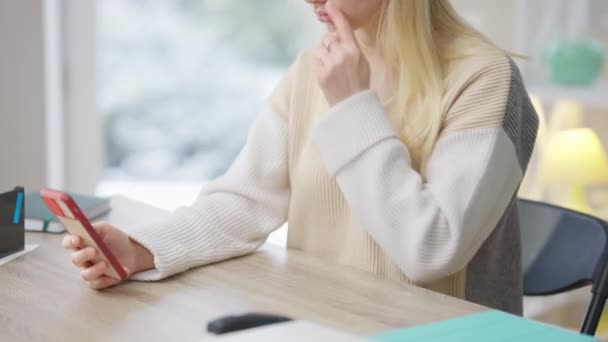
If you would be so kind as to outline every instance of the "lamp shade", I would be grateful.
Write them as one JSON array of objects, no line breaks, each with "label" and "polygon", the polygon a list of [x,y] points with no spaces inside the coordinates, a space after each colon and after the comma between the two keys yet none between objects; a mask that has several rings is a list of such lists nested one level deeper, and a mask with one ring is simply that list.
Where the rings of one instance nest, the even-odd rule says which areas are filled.
[{"label": "lamp shade", "polygon": [[545,153],[543,157],[541,171],[541,178],[544,183],[551,184],[561,183],[566,184],[591,185],[604,183],[608,182],[608,159],[601,143],[597,135],[590,129],[584,128],[557,132],[551,136],[545,149]]},{"label": "lamp shade", "polygon": [[566,99],[562,99],[555,102],[553,106],[551,118],[549,124],[549,135],[553,134],[559,131],[563,130],[581,128],[584,111],[583,106],[578,102]]}]

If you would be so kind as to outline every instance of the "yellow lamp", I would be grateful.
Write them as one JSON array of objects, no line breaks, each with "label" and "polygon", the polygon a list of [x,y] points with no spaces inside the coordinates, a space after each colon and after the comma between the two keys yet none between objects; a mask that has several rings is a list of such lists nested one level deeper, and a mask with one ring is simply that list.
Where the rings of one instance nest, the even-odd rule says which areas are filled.
[{"label": "yellow lamp", "polygon": [[569,186],[569,196],[568,203],[563,203],[565,207],[592,215],[593,211],[585,199],[585,186],[602,184],[608,182],[608,159],[599,139],[591,129],[582,128],[557,132],[550,137],[544,152],[541,169],[541,178],[544,184],[560,184]]},{"label": "yellow lamp", "polygon": [[550,135],[562,130],[570,129],[574,129],[582,127],[583,116],[584,110],[581,104],[572,100],[562,99],[555,102],[553,106],[551,118],[549,122],[548,133]]}]

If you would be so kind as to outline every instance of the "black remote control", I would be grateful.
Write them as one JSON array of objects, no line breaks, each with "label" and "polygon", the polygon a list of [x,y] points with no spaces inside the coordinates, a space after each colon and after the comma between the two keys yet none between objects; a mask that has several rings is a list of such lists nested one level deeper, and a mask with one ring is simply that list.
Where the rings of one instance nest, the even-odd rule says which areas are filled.
[{"label": "black remote control", "polygon": [[214,320],[208,323],[207,327],[207,331],[216,335],[232,332],[278,323],[290,321],[293,319],[284,316],[260,313],[246,313],[248,314],[225,316]]}]

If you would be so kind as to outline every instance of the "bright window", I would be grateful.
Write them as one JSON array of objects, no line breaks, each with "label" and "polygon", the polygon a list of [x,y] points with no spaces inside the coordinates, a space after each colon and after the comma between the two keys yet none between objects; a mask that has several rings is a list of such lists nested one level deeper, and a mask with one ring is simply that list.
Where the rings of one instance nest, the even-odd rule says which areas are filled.
[{"label": "bright window", "polygon": [[[233,0],[104,0],[98,2],[98,101],[102,115],[105,155],[103,180],[98,188],[98,195],[122,194],[170,210],[192,202],[203,184],[225,172],[245,143],[247,133],[257,111],[274,86],[301,49],[310,45],[322,28],[313,22],[311,12],[302,0],[257,0],[253,1]],[[268,241],[285,244],[286,229],[279,229]]]},{"label": "bright window", "polygon": [[102,112],[105,150],[104,181],[119,182],[203,182],[217,177],[227,169],[244,144],[247,132],[257,111],[282,74],[301,49],[310,44],[313,34],[309,11],[303,1],[265,0],[246,1],[238,0],[105,0],[99,2],[99,56],[98,77],[100,93],[98,100]]}]

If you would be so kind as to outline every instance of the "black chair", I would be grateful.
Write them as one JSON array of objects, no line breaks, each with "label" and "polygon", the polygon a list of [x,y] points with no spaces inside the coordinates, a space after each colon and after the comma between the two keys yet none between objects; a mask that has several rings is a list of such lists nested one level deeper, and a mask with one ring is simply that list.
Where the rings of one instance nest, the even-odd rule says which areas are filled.
[{"label": "black chair", "polygon": [[581,333],[595,335],[599,320],[608,296],[608,270],[606,261],[608,257],[608,223],[595,217],[559,207],[543,203],[520,199],[518,203],[520,216],[522,249],[522,259],[524,279],[524,294],[531,296],[551,295],[575,289],[592,284],[592,297],[581,328]]}]

